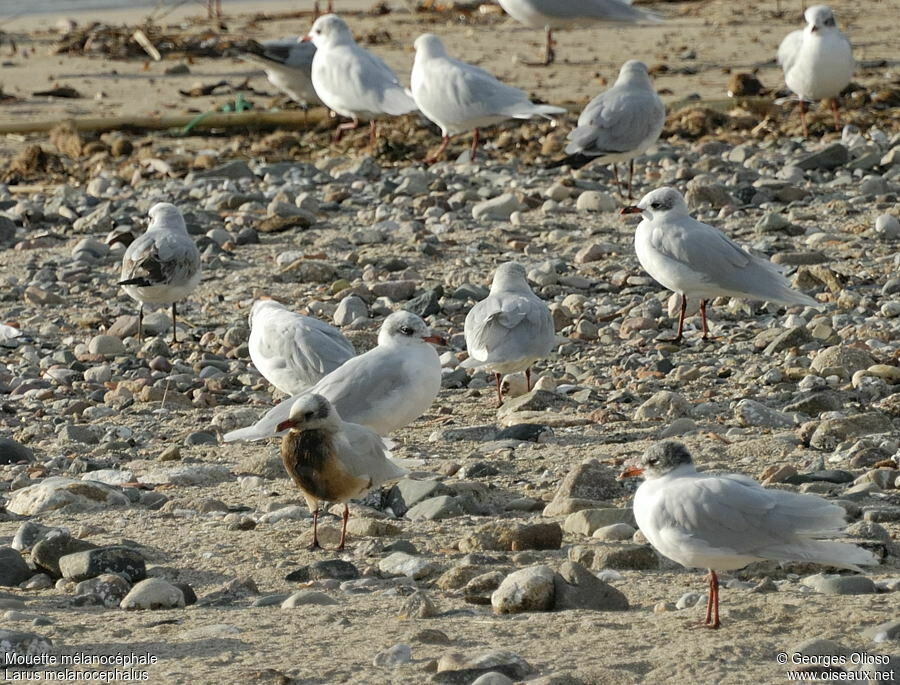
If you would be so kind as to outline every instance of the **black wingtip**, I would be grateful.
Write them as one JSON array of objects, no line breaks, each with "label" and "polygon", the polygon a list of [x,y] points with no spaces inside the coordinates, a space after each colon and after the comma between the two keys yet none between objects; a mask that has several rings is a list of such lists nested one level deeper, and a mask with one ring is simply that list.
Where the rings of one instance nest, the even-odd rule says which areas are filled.
[{"label": "black wingtip", "polygon": [[154,285],[154,283],[150,281],[145,277],[135,277],[127,280],[119,281],[118,284],[123,286],[127,285],[131,285],[141,287],[148,287]]},{"label": "black wingtip", "polygon": [[596,156],[592,156],[581,153],[574,153],[551,163],[544,168],[549,169],[559,168],[563,166],[568,166],[573,169],[581,169],[592,161],[596,159]]}]

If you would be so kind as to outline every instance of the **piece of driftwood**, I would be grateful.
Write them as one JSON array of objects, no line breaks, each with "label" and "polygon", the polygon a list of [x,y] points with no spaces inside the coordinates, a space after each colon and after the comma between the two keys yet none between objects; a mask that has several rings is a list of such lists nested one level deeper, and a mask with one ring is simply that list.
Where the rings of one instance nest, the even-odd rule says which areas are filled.
[{"label": "piece of driftwood", "polygon": [[182,128],[195,121],[191,130],[246,127],[251,128],[272,128],[281,127],[303,129],[315,126],[327,120],[327,109],[317,108],[306,113],[299,111],[268,112],[260,111],[252,111],[225,113],[211,113],[199,120],[196,114],[155,116],[91,117],[43,121],[23,120],[0,122],[0,135],[48,132],[63,122],[70,122],[75,130],[82,132],[99,132],[121,130],[162,130]]}]

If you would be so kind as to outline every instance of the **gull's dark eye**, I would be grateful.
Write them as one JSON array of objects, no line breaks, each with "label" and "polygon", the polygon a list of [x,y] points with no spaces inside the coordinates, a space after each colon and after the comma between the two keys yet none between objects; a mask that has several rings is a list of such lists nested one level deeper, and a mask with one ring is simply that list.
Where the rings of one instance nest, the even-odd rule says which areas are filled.
[{"label": "gull's dark eye", "polygon": [[310,411],[309,411],[304,414],[304,418],[308,420],[312,419],[314,417],[315,413],[316,412]]},{"label": "gull's dark eye", "polygon": [[658,210],[662,207],[661,203],[655,201],[650,204],[651,209]]},{"label": "gull's dark eye", "polygon": [[655,457],[651,457],[647,459],[647,464],[652,466],[658,464],[659,459]]},{"label": "gull's dark eye", "polygon": [[411,327],[407,326],[401,326],[399,329],[400,333],[407,336],[410,336],[414,334],[414,330]]},{"label": "gull's dark eye", "polygon": [[835,22],[834,18],[829,18],[824,21],[826,26],[835,26]]}]

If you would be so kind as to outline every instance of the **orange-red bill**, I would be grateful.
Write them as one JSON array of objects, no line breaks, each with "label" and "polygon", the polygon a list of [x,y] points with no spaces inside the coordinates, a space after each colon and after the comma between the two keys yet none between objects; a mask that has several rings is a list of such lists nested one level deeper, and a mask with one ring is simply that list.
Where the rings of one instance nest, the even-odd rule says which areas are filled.
[{"label": "orange-red bill", "polygon": [[631,214],[639,214],[643,212],[639,207],[635,206],[628,206],[620,209],[620,214],[624,215]]},{"label": "orange-red bill", "polygon": [[276,432],[281,432],[288,429],[292,428],[296,425],[294,420],[290,419],[286,419],[288,420],[283,421],[278,424],[276,428]]},{"label": "orange-red bill", "polygon": [[635,466],[626,467],[619,475],[618,479],[623,479],[637,477],[643,475],[643,469]]},{"label": "orange-red bill", "polygon": [[423,340],[430,343],[437,345],[445,346],[447,343],[446,339],[441,336],[437,335],[431,335],[423,338]]}]

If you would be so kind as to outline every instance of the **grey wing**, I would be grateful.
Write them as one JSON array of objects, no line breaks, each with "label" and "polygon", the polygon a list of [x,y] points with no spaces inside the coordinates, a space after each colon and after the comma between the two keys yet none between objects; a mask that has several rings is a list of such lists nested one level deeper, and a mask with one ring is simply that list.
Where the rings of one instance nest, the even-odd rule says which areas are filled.
[{"label": "grey wing", "polygon": [[349,110],[376,114],[384,113],[392,115],[400,115],[417,109],[415,103],[400,83],[393,71],[381,59],[356,45],[342,49],[329,51],[329,59],[318,62],[326,81],[332,84],[340,83],[340,98]]},{"label": "grey wing", "polygon": [[659,136],[665,122],[665,107],[655,92],[643,91],[628,91],[614,88],[599,95],[590,102],[580,116],[577,127],[568,136],[569,143],[565,150],[567,154],[583,153],[589,155],[628,152],[636,149],[649,138]]},{"label": "grey wing", "polygon": [[312,61],[316,51],[315,45],[311,41],[301,42],[294,38],[263,42],[264,56],[287,66],[304,70],[308,75],[311,69]]},{"label": "grey wing", "polygon": [[554,337],[553,322],[547,306],[535,296],[531,298],[516,294],[501,294],[491,296],[475,305],[467,316],[465,324],[465,336],[470,355],[481,361],[496,361],[520,359],[546,355],[552,347]]},{"label": "grey wing", "polygon": [[777,53],[777,62],[785,72],[789,71],[792,66],[803,40],[803,30],[797,30],[788,34],[782,41],[779,46]]},{"label": "grey wing", "polygon": [[369,476],[374,487],[385,481],[401,478],[408,471],[390,460],[389,455],[383,440],[377,433],[361,425],[345,422],[342,426],[342,433],[343,441],[338,447],[341,459],[348,471],[354,476],[358,477]]},{"label": "grey wing", "polygon": [[618,0],[539,0],[543,12],[551,16],[563,19],[575,19],[581,17],[588,17],[602,21],[626,22],[649,21],[660,21],[659,16],[654,13],[634,7],[629,3]]},{"label": "grey wing", "polygon": [[262,335],[258,337],[258,353],[274,367],[290,370],[293,374],[311,384],[332,371],[356,354],[354,348],[338,330],[314,318],[284,312],[280,317],[270,319]]},{"label": "grey wing", "polygon": [[200,254],[194,242],[187,235],[155,231],[151,231],[138,238],[127,249],[123,260],[121,277],[123,281],[130,280],[141,280],[134,285],[145,286],[186,282],[196,274],[200,267]]}]

